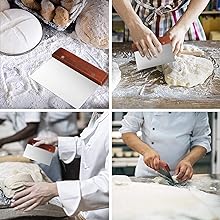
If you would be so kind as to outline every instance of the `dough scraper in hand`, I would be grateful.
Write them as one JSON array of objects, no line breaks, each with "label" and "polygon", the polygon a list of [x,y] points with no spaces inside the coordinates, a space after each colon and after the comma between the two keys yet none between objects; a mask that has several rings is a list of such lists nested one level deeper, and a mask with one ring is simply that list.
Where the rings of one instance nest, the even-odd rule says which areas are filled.
[{"label": "dough scraper in hand", "polygon": [[170,173],[170,169],[167,163],[163,162],[160,161],[159,168],[159,170],[157,170],[158,175],[162,177],[168,181],[169,185],[176,186],[174,185],[178,185],[177,184],[173,179]]},{"label": "dough scraper in hand", "polygon": [[137,67],[138,71],[149,68],[161,65],[167,63],[172,62],[176,59],[174,59],[174,55],[172,51],[171,41],[168,35],[165,35],[165,36],[158,38],[158,39],[162,45],[162,52],[158,54],[158,56],[157,57],[153,57],[150,59],[149,60],[146,56],[142,57],[139,52],[135,44],[132,44],[132,50],[134,53]]},{"label": "dough scraper in hand", "polygon": [[23,156],[39,163],[41,163],[50,166],[53,156],[56,150],[56,147],[52,145],[44,144],[41,145],[36,147],[37,146],[32,146],[39,140],[37,140],[31,139],[26,146],[25,150],[23,154]]},{"label": "dough scraper in hand", "polygon": [[60,48],[52,54],[52,58],[48,61],[39,67],[30,77],[38,83],[58,96],[71,105],[76,108],[80,108],[84,103],[95,91],[99,86],[104,84],[108,77],[108,75],[102,70],[96,67],[66,50],[62,48]]}]

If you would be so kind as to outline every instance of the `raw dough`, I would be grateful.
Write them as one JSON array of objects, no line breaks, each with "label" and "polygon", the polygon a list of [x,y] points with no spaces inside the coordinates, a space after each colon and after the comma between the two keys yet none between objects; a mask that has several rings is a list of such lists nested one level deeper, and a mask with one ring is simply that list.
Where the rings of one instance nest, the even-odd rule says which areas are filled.
[{"label": "raw dough", "polygon": [[60,6],[58,6],[55,11],[55,16],[53,20],[54,23],[59,26],[64,27],[66,26],[69,20],[69,12],[64,8]]},{"label": "raw dough", "polygon": [[7,0],[0,0],[0,12],[4,11],[5,10],[10,9],[10,6]]},{"label": "raw dough", "polygon": [[41,9],[41,7],[40,3],[35,0],[21,0],[22,3],[27,7],[33,10],[37,10],[37,11]]},{"label": "raw dough", "polygon": [[14,55],[21,54],[30,50],[34,48],[40,41],[42,37],[42,28],[40,23],[36,17],[35,17],[30,13],[24,10],[18,9],[10,9],[3,12],[0,12],[0,52],[6,53],[7,54]]},{"label": "raw dough", "polygon": [[204,220],[219,219],[220,213],[220,197],[216,195],[208,194],[195,189],[189,189],[163,185],[152,183],[143,183],[131,182],[127,184],[120,185],[113,182],[112,189],[113,187],[112,196],[112,213],[113,211],[112,218],[114,220],[161,220],[159,219],[168,220],[184,220],[197,219]]},{"label": "raw dough", "polygon": [[181,55],[176,57],[176,61],[172,62],[173,63],[164,64],[162,67],[165,78],[166,83],[170,86],[175,86],[192,87],[201,84],[203,84],[206,79],[212,74],[214,68],[212,62],[206,58],[193,56],[194,55]]},{"label": "raw dough", "polygon": [[75,30],[77,35],[82,41],[91,45],[98,48],[107,49],[109,45],[109,15],[108,17],[109,11],[109,5],[108,1],[102,0],[95,0],[89,2],[80,14],[76,21],[76,25]]},{"label": "raw dough", "polygon": [[3,191],[5,196],[9,198],[12,198],[15,193],[16,192],[21,190],[25,187],[22,185],[26,182],[35,182],[50,181],[43,175],[41,170],[37,164],[24,163],[16,162],[6,162],[4,163],[0,163],[0,187]]},{"label": "raw dough", "polygon": [[121,72],[119,68],[119,65],[115,62],[113,62],[112,65],[112,90],[113,92],[119,83],[121,79]]},{"label": "raw dough", "polygon": [[40,13],[42,16],[46,21],[50,21],[54,18],[55,14],[55,6],[48,0],[42,0],[41,5],[41,9]]},{"label": "raw dough", "polygon": [[199,56],[203,56],[205,54],[203,50],[202,51],[199,47],[192,45],[184,44],[183,51],[182,50],[181,54],[185,54]]}]

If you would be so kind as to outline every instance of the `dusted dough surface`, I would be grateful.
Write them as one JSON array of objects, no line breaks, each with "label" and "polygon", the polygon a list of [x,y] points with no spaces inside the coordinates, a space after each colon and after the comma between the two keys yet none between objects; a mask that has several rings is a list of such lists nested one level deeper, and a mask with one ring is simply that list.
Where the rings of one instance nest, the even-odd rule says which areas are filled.
[{"label": "dusted dough surface", "polygon": [[23,189],[23,183],[28,182],[40,182],[45,181],[40,169],[38,165],[36,164],[25,163],[19,162],[6,162],[4,163],[0,163],[0,187],[3,191],[6,197],[10,198],[13,197],[14,193],[19,190]]},{"label": "dusted dough surface", "polygon": [[195,189],[191,189],[175,187],[151,183],[139,183],[133,182],[126,184],[119,185],[113,183],[113,190],[112,197],[113,203],[112,207],[113,215],[112,213],[113,220],[162,220],[189,220],[193,219],[208,220],[218,220],[220,215],[220,197],[215,195],[205,193],[201,191]]},{"label": "dusted dough surface", "polygon": [[109,2],[105,0],[96,0],[89,2],[80,14],[76,21],[76,25],[75,30],[77,35],[82,41],[91,45],[98,48],[106,49],[108,48],[109,40],[109,15],[108,17],[109,11]]},{"label": "dusted dough surface", "polygon": [[10,9],[10,6],[7,0],[0,0],[0,12],[4,11],[5,10]]},{"label": "dusted dough surface", "polygon": [[192,87],[201,84],[203,84],[206,79],[212,74],[214,68],[212,62],[206,58],[193,56],[194,55],[181,55],[176,57],[176,61],[166,64],[162,65],[162,67],[166,83],[170,86],[175,86]]},{"label": "dusted dough surface", "polygon": [[0,12],[0,52],[13,55],[20,54],[28,51],[34,48],[40,41],[42,37],[42,28],[40,23],[36,17],[35,17],[30,13],[24,10],[18,9],[11,9],[7,10],[3,11],[5,12]]}]

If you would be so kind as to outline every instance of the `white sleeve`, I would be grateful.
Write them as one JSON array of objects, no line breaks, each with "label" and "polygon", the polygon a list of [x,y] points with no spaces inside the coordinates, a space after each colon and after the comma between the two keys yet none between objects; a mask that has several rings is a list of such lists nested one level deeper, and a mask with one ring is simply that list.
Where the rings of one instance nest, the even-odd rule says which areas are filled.
[{"label": "white sleeve", "polygon": [[76,136],[74,137],[58,137],[58,147],[59,157],[63,162],[67,164],[71,163],[74,159],[81,156],[82,148],[83,147],[85,147],[85,143],[84,142],[80,137]]},{"label": "white sleeve", "polygon": [[191,146],[193,147],[197,145],[204,147],[207,151],[207,153],[211,151],[211,147],[210,145],[211,141],[211,137],[210,136],[211,130],[209,125],[208,114],[206,113],[198,112],[200,113],[196,113],[196,119],[195,124],[192,135],[191,140]]},{"label": "white sleeve", "polygon": [[124,117],[124,118],[121,122],[122,127],[118,130],[123,134],[124,133],[132,132],[135,133],[139,131],[140,131],[141,128],[144,121],[143,114],[142,112],[131,112],[127,113]]},{"label": "white sleeve", "polygon": [[24,113],[25,119],[25,123],[40,123],[40,112],[26,112]]},{"label": "white sleeve", "polygon": [[69,216],[74,215],[81,211],[88,211],[106,208],[110,207],[109,206],[109,154],[106,159],[105,168],[100,171],[98,175],[93,177],[86,180],[68,181],[63,181],[57,182],[57,186],[59,197],[65,212]]}]

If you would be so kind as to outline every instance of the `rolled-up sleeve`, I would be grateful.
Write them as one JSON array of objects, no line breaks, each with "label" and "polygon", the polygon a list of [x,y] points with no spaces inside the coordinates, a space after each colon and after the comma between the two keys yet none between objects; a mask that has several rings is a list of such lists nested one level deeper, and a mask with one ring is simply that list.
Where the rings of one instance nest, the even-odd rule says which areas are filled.
[{"label": "rolled-up sleeve", "polygon": [[83,140],[79,137],[75,136],[77,137],[58,137],[58,147],[59,157],[63,162],[67,164],[71,163],[74,159],[75,158],[79,158],[81,155],[82,149],[85,145],[84,140]]},{"label": "rolled-up sleeve", "polygon": [[194,113],[196,114],[196,118],[194,128],[192,133],[191,142],[191,148],[198,145],[203,147],[206,149],[207,153],[211,151],[211,139],[210,135],[211,131],[209,124],[208,114],[206,113],[200,112],[198,113]]},{"label": "rolled-up sleeve", "polygon": [[122,127],[118,130],[123,134],[124,133],[132,132],[135,133],[139,131],[140,131],[141,128],[144,121],[143,114],[142,112],[130,112],[126,114],[121,122]]},{"label": "rolled-up sleeve", "polygon": [[65,181],[57,182],[57,186],[59,197],[65,212],[69,216],[75,215],[80,211],[88,211],[107,208],[109,207],[109,171],[110,173],[109,166],[109,154],[106,159],[105,166],[99,173],[98,175],[93,177],[86,180],[72,181]]}]

